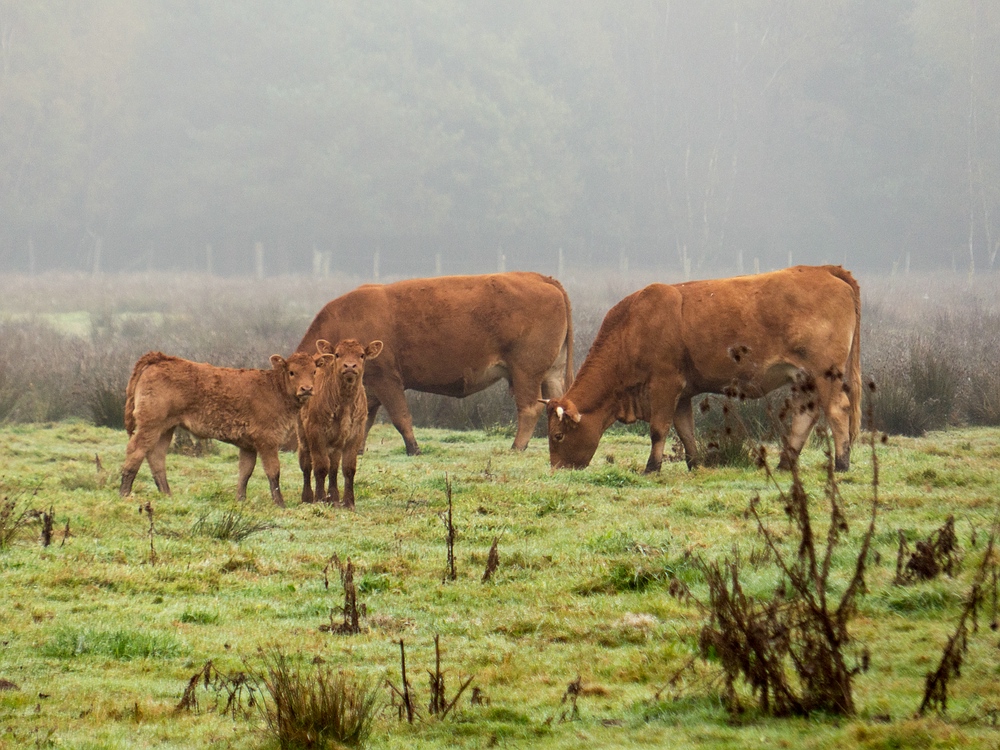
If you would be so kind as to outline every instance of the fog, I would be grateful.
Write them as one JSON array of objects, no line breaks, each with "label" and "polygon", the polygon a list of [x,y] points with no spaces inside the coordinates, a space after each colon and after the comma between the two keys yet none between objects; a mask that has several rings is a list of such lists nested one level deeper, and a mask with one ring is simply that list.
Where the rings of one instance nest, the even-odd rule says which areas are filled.
[{"label": "fog", "polygon": [[287,274],[346,275],[365,279],[522,269],[565,275],[581,269],[691,277],[766,270],[794,263],[836,262],[860,271],[953,269],[978,273],[993,269],[1000,241],[1000,4],[983,0],[823,0],[740,0],[628,3],[612,0],[473,2],[194,0],[0,0],[0,273],[181,271],[261,278]]}]

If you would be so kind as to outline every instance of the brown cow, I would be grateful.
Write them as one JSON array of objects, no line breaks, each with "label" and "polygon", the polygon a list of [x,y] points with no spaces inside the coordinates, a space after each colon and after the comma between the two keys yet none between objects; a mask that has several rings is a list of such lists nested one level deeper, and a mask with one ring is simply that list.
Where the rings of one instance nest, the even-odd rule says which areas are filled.
[{"label": "brown cow", "polygon": [[[365,389],[362,383],[366,361],[377,358],[384,344],[377,340],[364,347],[355,339],[346,339],[334,347],[324,340],[317,341],[318,352],[334,360],[321,369],[316,379],[314,395],[300,412],[297,427],[299,444],[298,457],[303,476],[302,502],[314,502],[315,498],[327,499],[334,504],[339,503],[337,472],[342,460],[345,486],[343,503],[346,508],[354,508],[354,481],[358,454],[364,442],[368,407]],[[315,476],[316,493],[315,497],[310,481],[311,473]],[[324,488],[329,475],[329,492]]]},{"label": "brown cow", "polygon": [[616,420],[630,423],[640,419],[649,422],[652,446],[645,471],[659,471],[662,462],[665,438],[672,422],[683,443],[689,468],[695,463],[695,447],[692,397],[704,393],[720,393],[732,390],[756,398],[793,381],[802,381],[803,388],[793,390],[794,414],[779,467],[787,468],[795,461],[819,414],[812,405],[818,401],[834,435],[837,470],[849,469],[850,448],[859,431],[861,400],[860,347],[860,291],[851,273],[838,266],[801,266],[760,275],[668,285],[653,284],[623,299],[608,312],[573,385],[562,398],[548,401],[550,463],[555,467],[587,467],[605,430]]},{"label": "brown cow", "polygon": [[129,437],[120,489],[121,497],[130,494],[133,482],[144,458],[148,461],[157,487],[162,493],[171,494],[166,475],[165,460],[175,428],[180,425],[198,437],[216,439],[235,445],[240,449],[237,500],[245,500],[247,483],[260,453],[275,505],[284,506],[279,484],[280,465],[278,450],[289,430],[294,426],[299,409],[311,395],[320,357],[297,352],[286,360],[277,354],[271,357],[272,370],[222,368],[189,361],[154,351],[143,355],[135,365],[127,387],[125,422]]},{"label": "brown cow", "polygon": [[414,279],[385,285],[365,285],[328,303],[317,315],[298,347],[298,351],[314,352],[317,340],[339,341],[350,337],[362,341],[383,340],[383,354],[366,368],[364,379],[368,401],[367,431],[373,423],[380,405],[384,405],[393,423],[404,439],[408,455],[419,453],[404,392],[405,388],[461,398],[486,388],[502,378],[510,383],[519,418],[513,449],[526,448],[542,408],[537,399],[560,396],[572,381],[572,326],[570,302],[562,286],[555,279],[535,273],[513,272],[501,274]]}]

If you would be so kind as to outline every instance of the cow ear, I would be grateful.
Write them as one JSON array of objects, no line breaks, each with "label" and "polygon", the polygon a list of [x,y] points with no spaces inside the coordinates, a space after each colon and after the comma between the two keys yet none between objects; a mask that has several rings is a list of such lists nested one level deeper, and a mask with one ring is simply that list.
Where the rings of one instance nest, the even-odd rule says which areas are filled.
[{"label": "cow ear", "polygon": [[582,417],[575,405],[571,401],[563,399],[563,405],[561,405],[556,407],[556,412],[560,420],[567,417],[573,422],[578,424],[581,421]]},{"label": "cow ear", "polygon": [[335,348],[327,340],[321,339],[317,339],[316,344],[317,352],[320,354],[333,353]]},{"label": "cow ear", "polygon": [[328,353],[324,353],[318,357],[317,364],[318,367],[326,366],[333,362],[336,357],[332,354]]},{"label": "cow ear", "polygon": [[383,342],[379,340],[376,340],[371,342],[365,350],[365,354],[368,359],[372,359],[377,358],[383,349]]},{"label": "cow ear", "polygon": [[278,370],[285,369],[287,365],[286,360],[278,354],[275,354],[270,356],[270,362],[274,370]]}]

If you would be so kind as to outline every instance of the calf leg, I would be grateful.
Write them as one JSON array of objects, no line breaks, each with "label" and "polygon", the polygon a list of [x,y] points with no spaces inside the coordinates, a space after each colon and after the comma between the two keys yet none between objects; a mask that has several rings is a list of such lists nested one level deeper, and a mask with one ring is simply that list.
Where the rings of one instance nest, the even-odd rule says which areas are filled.
[{"label": "calf leg", "polygon": [[285,503],[280,488],[280,462],[278,450],[278,446],[260,446],[260,452],[261,458],[265,472],[269,482],[269,486],[273,502],[279,507],[285,507]]},{"label": "calf leg", "polygon": [[239,502],[245,501],[246,497],[247,484],[256,464],[257,458],[257,454],[256,450],[240,448],[239,459],[239,472],[236,497]]},{"label": "calf leg", "polygon": [[167,479],[165,463],[174,432],[174,428],[171,428],[162,434],[156,444],[147,455],[147,459],[157,487],[161,492],[167,495],[172,495]]},{"label": "calf leg", "polygon": [[312,467],[315,489],[315,497],[317,501],[325,502],[328,501],[327,481],[330,470],[330,456],[326,445],[321,445],[318,443],[314,442],[310,444],[310,451],[312,459]]},{"label": "calf leg", "polygon": [[306,503],[311,503],[316,502],[311,483],[313,470],[311,456],[311,451],[305,439],[303,434],[299,433],[298,460],[303,479],[303,488],[301,496],[301,502]]},{"label": "calf leg", "polygon": [[344,488],[343,503],[345,508],[354,509],[355,505],[354,485],[354,481],[357,465],[357,450],[349,447],[342,453],[342,467],[344,479]]},{"label": "calf leg", "polygon": [[331,504],[336,505],[340,503],[338,472],[341,460],[342,450],[338,448],[332,448],[329,452],[329,468],[328,485],[329,485],[327,498]]}]

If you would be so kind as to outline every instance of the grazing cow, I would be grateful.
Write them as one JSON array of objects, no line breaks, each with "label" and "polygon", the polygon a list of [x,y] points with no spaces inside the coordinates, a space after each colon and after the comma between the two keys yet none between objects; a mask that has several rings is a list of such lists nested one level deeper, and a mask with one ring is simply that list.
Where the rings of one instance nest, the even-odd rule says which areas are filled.
[{"label": "grazing cow", "polygon": [[692,397],[704,393],[736,392],[754,398],[797,380],[803,386],[793,390],[793,415],[779,467],[788,469],[798,456],[822,408],[834,437],[837,470],[848,470],[851,444],[859,430],[861,402],[860,345],[860,291],[851,273],[838,266],[800,266],[758,275],[671,285],[653,284],[621,300],[607,314],[577,378],[563,397],[547,401],[551,466],[577,468],[589,465],[604,431],[616,420],[630,423],[640,419],[649,422],[652,447],[645,472],[661,469],[665,438],[672,422],[683,444],[689,468],[695,463],[695,447]]},{"label": "grazing cow", "polygon": [[[345,485],[343,507],[354,508],[354,481],[358,454],[364,442],[368,408],[365,389],[362,383],[366,361],[378,358],[384,344],[377,340],[364,347],[355,338],[340,341],[335,348],[324,340],[317,341],[318,353],[333,360],[320,370],[316,379],[314,395],[300,412],[297,426],[299,463],[303,474],[302,502],[313,502],[316,498],[327,499],[334,504],[339,503],[337,472],[342,460]],[[316,491],[314,496],[309,474],[314,474]],[[329,475],[329,492],[324,488]]]},{"label": "grazing cow", "polygon": [[279,484],[280,467],[278,450],[289,430],[294,426],[300,408],[312,394],[315,375],[322,362],[320,357],[297,352],[286,360],[277,354],[271,357],[272,370],[222,368],[189,361],[154,351],[143,355],[135,364],[126,392],[125,424],[129,437],[120,489],[121,497],[130,494],[135,477],[144,458],[148,461],[157,487],[162,493],[171,494],[166,475],[165,460],[175,428],[180,425],[198,437],[219,439],[240,448],[237,500],[245,500],[247,483],[260,453],[275,505],[284,506]]},{"label": "grazing cow", "polygon": [[404,389],[461,397],[481,391],[502,378],[509,382],[519,416],[513,449],[526,449],[542,408],[537,399],[560,396],[572,381],[572,326],[570,301],[557,280],[536,273],[513,272],[476,276],[457,276],[408,280],[385,285],[364,285],[328,303],[316,316],[297,349],[313,353],[317,340],[339,341],[350,337],[360,341],[383,340],[383,354],[366,368],[364,380],[368,401],[367,434],[381,405],[385,406],[392,422],[403,437],[409,455],[419,454]]}]

